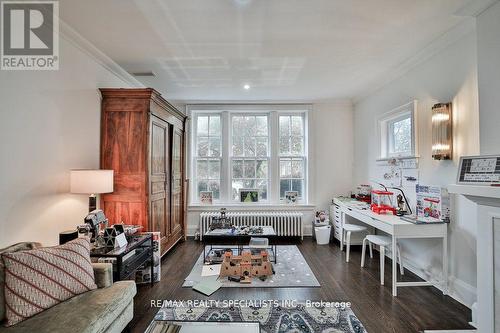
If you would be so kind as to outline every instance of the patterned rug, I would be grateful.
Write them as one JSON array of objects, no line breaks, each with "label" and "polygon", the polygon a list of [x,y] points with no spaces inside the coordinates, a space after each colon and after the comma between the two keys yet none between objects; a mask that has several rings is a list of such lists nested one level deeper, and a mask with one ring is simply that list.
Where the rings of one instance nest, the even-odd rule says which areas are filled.
[{"label": "patterned rug", "polygon": [[346,332],[353,333],[366,333],[366,331],[361,323],[351,309],[346,307],[309,307],[303,302],[292,307],[270,306],[254,307],[256,306],[242,307],[235,306],[225,307],[217,307],[213,306],[203,307],[167,307],[161,308],[155,317],[155,320],[200,321],[231,321],[240,322],[244,321],[253,322],[259,322],[261,327],[261,333],[342,333]]},{"label": "patterned rug", "polygon": [[[283,287],[320,287],[320,284],[296,245],[287,245],[285,246],[277,246],[278,257],[277,264],[273,264],[275,274],[264,281],[254,278],[251,284],[241,284],[237,282],[232,282],[225,278],[220,279],[223,288],[232,287],[254,288]],[[201,280],[201,275],[203,263],[203,252],[202,252],[189,275],[186,279],[182,287],[191,287]]]}]

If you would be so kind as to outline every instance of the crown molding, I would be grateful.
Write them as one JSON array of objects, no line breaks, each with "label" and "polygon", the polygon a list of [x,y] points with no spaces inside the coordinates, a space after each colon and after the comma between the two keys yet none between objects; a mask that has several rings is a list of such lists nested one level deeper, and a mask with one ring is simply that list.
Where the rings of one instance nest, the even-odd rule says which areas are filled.
[{"label": "crown molding", "polygon": [[60,32],[59,30],[60,37],[64,39],[91,57],[92,59],[121,80],[129,87],[136,87],[141,88],[145,87],[144,85],[109,57],[101,51],[88,40],[80,34],[68,24],[59,18],[59,22]]},{"label": "crown molding", "polygon": [[370,88],[353,98],[353,103],[356,104],[360,102],[366,98],[404,75],[413,69],[441,52],[449,46],[456,42],[475,30],[476,25],[475,18],[469,17],[464,17],[462,21],[446,32],[433,40],[429,44],[413,55],[395,67],[391,70],[384,74],[383,78],[374,82]]},{"label": "crown molding", "polygon": [[476,17],[478,16],[496,3],[500,1],[498,0],[472,0],[470,1],[455,12],[454,15],[458,16],[467,17]]}]

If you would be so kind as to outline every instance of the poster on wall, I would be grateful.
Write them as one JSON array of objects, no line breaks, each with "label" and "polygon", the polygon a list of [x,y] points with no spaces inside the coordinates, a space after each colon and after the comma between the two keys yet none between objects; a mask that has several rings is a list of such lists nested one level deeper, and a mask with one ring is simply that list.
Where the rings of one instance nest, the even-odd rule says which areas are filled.
[{"label": "poster on wall", "polygon": [[376,169],[377,181],[389,187],[400,187],[402,183],[401,170],[398,166],[382,165],[377,165]]}]

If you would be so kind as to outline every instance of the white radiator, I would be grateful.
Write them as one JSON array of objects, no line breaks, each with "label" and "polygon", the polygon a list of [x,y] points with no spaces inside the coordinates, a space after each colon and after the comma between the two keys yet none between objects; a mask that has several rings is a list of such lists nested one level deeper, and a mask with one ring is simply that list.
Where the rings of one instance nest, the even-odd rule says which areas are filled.
[{"label": "white radiator", "polygon": [[[278,236],[300,236],[303,240],[303,223],[302,219],[303,215],[301,212],[285,211],[254,212],[250,211],[242,212],[234,211],[227,211],[226,215],[234,226],[272,226]],[[217,217],[221,214],[217,211],[207,211],[205,212],[201,212],[199,221],[200,241],[209,229],[213,217]]]}]

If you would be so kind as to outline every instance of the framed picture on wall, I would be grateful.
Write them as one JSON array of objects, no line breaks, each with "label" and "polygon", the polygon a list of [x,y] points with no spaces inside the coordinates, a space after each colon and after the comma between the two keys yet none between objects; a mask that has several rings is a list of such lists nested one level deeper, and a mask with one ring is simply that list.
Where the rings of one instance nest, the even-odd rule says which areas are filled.
[{"label": "framed picture on wall", "polygon": [[480,156],[464,156],[460,157],[457,179],[457,184],[472,185],[493,185],[497,186],[500,185],[500,155],[484,155]]},{"label": "framed picture on wall", "polygon": [[200,194],[200,203],[203,205],[212,205],[213,203],[213,192],[211,191],[201,191]]},{"label": "framed picture on wall", "polygon": [[298,197],[298,191],[285,191],[285,200],[287,204],[292,205],[297,203]]},{"label": "framed picture on wall", "polygon": [[259,201],[259,190],[257,189],[241,189],[239,193],[240,193],[240,202],[245,203],[255,203]]}]

